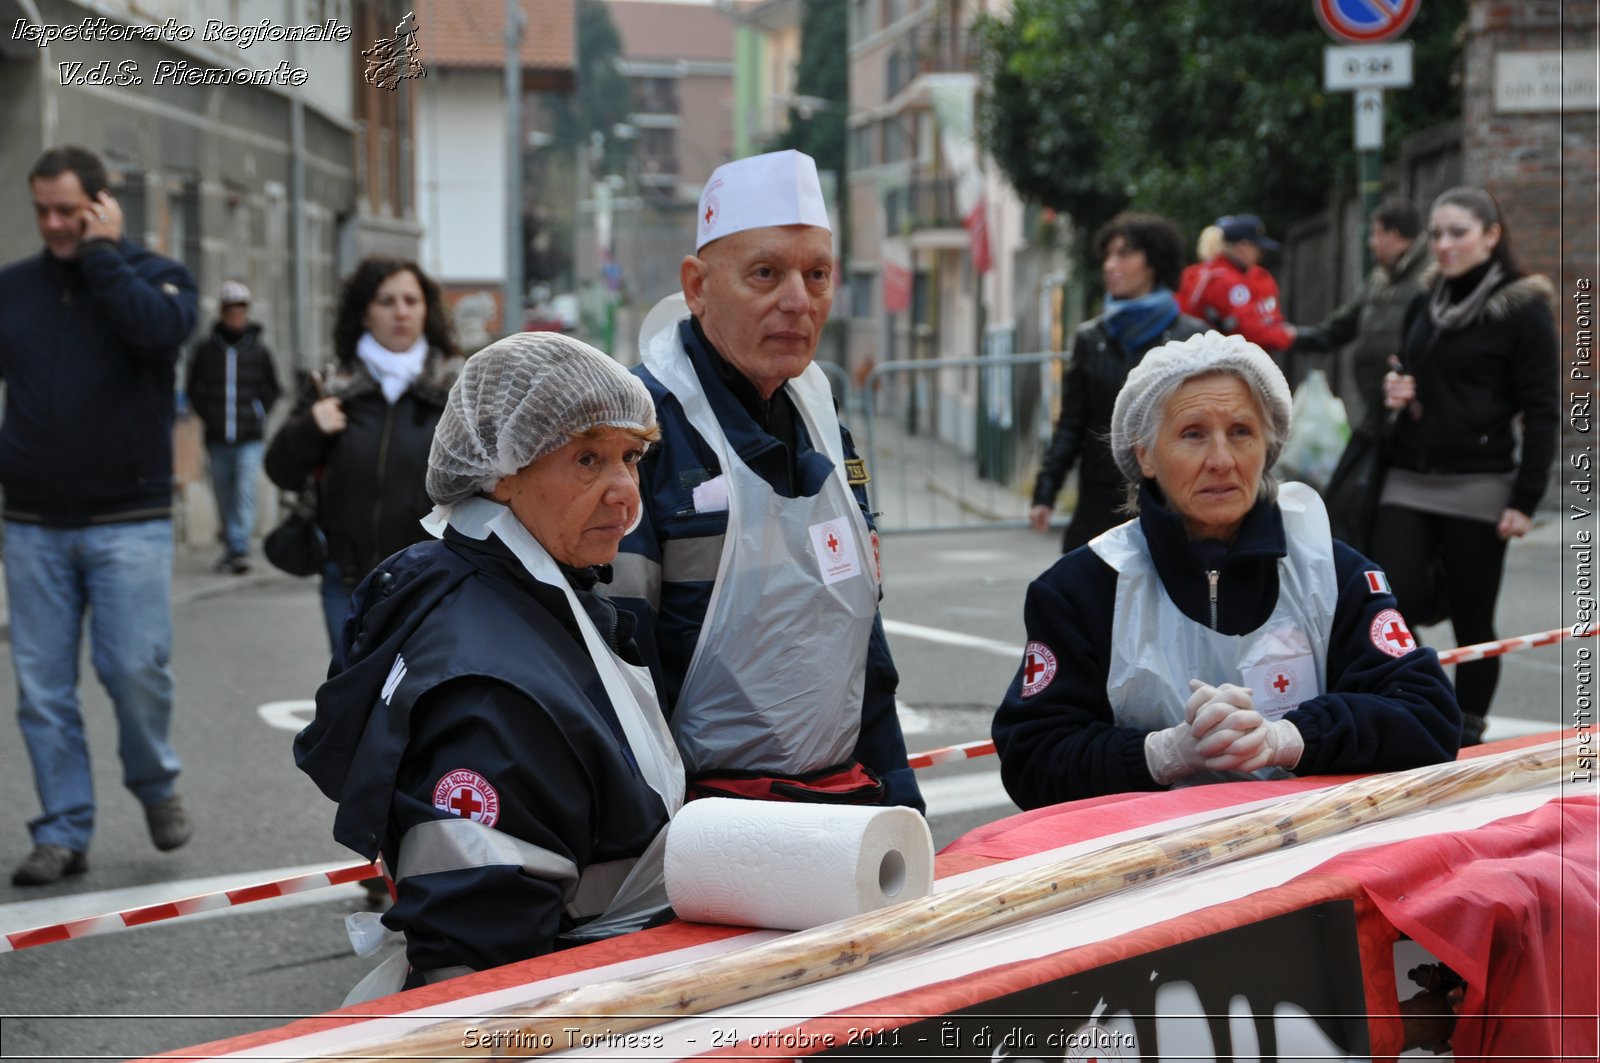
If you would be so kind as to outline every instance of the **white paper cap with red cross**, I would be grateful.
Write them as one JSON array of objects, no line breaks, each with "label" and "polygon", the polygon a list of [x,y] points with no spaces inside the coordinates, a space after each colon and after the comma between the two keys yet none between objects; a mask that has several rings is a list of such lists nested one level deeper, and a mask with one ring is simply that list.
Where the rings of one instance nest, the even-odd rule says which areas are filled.
[{"label": "white paper cap with red cross", "polygon": [[749,157],[724,164],[714,171],[700,197],[697,224],[696,252],[715,240],[746,229],[785,225],[811,225],[832,232],[814,159],[793,149]]}]

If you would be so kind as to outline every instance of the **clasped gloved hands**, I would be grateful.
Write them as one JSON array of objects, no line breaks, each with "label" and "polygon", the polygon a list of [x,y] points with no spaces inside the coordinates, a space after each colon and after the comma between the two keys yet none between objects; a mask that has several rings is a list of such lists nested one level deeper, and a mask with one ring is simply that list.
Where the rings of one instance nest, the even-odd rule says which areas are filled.
[{"label": "clasped gloved hands", "polygon": [[1185,722],[1148,734],[1145,743],[1146,764],[1157,784],[1166,785],[1202,769],[1248,772],[1271,766],[1293,768],[1299,761],[1305,746],[1297,728],[1286,720],[1268,721],[1253,709],[1253,694],[1248,688],[1226,683],[1214,687],[1197,679],[1190,679],[1191,695],[1185,705]]}]

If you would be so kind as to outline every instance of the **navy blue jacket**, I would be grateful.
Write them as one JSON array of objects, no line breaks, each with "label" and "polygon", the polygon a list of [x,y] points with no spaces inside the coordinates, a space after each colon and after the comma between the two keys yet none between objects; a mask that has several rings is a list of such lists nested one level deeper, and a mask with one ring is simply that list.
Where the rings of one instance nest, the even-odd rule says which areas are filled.
[{"label": "navy blue jacket", "polygon": [[5,419],[0,428],[0,485],[5,491],[5,519],[61,527],[169,517],[172,503],[175,376],[180,346],[195,327],[199,305],[194,281],[185,266],[123,240],[85,242],[77,259],[62,262],[47,251],[0,268],[0,377],[6,385]]},{"label": "navy blue jacket", "polygon": [[[1024,698],[1020,666],[996,714],[992,729],[1007,790],[1022,809],[1105,794],[1158,789],[1144,758],[1145,729],[1117,726],[1105,687],[1109,669],[1117,573],[1086,545],[1064,556],[1030,585],[1025,602],[1026,638],[1049,647],[1057,659],[1057,672],[1045,689]],[[1390,771],[1453,759],[1460,742],[1461,713],[1434,650],[1416,646],[1398,658],[1375,646],[1370,630],[1377,613],[1398,607],[1392,593],[1372,590],[1364,574],[1379,567],[1342,542],[1334,541],[1333,551],[1339,597],[1329,638],[1325,694],[1302,703],[1284,717],[1299,729],[1305,744],[1297,775]],[[1281,514],[1275,504],[1257,502],[1230,548],[1215,542],[1190,543],[1181,521],[1146,480],[1141,492],[1140,522],[1161,582],[1176,606],[1193,621],[1209,624],[1208,568],[1219,571],[1217,629],[1226,634],[1247,634],[1266,622],[1278,598],[1278,562],[1287,552]]]},{"label": "navy blue jacket", "polygon": [[[722,472],[716,455],[690,423],[680,404],[647,368],[634,368],[654,398],[662,437],[641,462],[640,483],[645,512],[639,527],[622,541],[611,597],[640,618],[638,641],[671,713],[705,620],[727,523],[727,510],[697,514],[692,499],[693,488]],[[702,389],[731,446],[741,459],[783,497],[813,496],[833,472],[832,461],[813,445],[799,416],[782,390],[765,405],[747,382],[698,335],[691,318],[680,323],[683,342]],[[907,755],[894,703],[898,677],[879,618],[874,623],[868,647],[861,729],[854,757],[881,777],[887,789],[882,803],[924,808]],[[792,417],[798,448],[794,454],[754,418],[751,406],[771,406],[757,411],[770,418]],[[855,494],[870,527],[873,523],[863,486]],[[851,459],[856,454],[848,432],[843,433],[844,450]]]},{"label": "navy blue jacket", "polygon": [[[478,970],[546,953],[559,945],[558,937],[596,913],[571,911],[573,878],[595,865],[637,857],[666,822],[666,808],[639,772],[563,593],[534,580],[499,540],[475,541],[449,530],[445,541],[420,543],[386,560],[360,586],[327,682],[317,691],[317,717],[295,740],[296,762],[337,805],[334,838],[370,859],[381,850],[390,875],[401,875],[401,840],[420,825],[466,814],[440,806],[437,791],[452,772],[473,772],[493,788],[498,800],[492,830],[503,837],[487,854],[397,878],[398,899],[383,922],[405,933],[414,986],[426,971],[462,967]],[[629,638],[632,621],[590,590],[596,570],[568,571],[579,599],[618,652],[638,663]]]}]

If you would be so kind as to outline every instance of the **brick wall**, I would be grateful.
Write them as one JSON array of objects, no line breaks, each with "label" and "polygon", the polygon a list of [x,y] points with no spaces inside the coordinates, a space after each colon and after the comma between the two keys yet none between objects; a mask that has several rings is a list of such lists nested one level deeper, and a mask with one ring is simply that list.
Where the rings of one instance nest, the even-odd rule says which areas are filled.
[{"label": "brick wall", "polygon": [[[1580,69],[1574,53],[1587,52],[1581,62],[1593,78],[1593,52],[1600,44],[1600,13],[1592,0],[1470,0],[1466,29],[1463,110],[1463,181],[1489,189],[1500,202],[1517,257],[1527,271],[1547,274],[1556,284],[1561,306],[1558,322],[1564,378],[1578,346],[1592,343],[1592,318],[1579,319],[1580,303],[1574,298],[1585,280],[1592,288],[1600,283],[1597,198],[1600,194],[1599,116],[1592,105],[1567,103],[1561,111],[1521,112],[1496,107],[1497,58],[1510,53],[1561,52],[1570,71]],[[1566,414],[1566,401],[1562,402],[1566,449],[1570,452],[1593,441]]]}]

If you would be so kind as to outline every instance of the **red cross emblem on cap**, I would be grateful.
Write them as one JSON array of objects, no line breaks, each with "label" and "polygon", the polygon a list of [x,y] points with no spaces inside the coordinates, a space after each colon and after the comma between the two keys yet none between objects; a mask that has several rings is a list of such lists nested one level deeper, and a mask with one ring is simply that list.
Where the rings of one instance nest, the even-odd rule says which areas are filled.
[{"label": "red cross emblem on cap", "polygon": [[1394,609],[1385,609],[1374,618],[1370,626],[1370,639],[1376,648],[1393,657],[1401,657],[1416,647],[1417,643],[1400,613]]},{"label": "red cross emblem on cap", "polygon": [[1043,642],[1031,641],[1026,645],[1022,670],[1022,695],[1029,698],[1049,685],[1057,671],[1057,661],[1053,652]]},{"label": "red cross emblem on cap", "polygon": [[705,211],[704,218],[705,223],[709,226],[714,214],[714,208],[708,205]]}]

